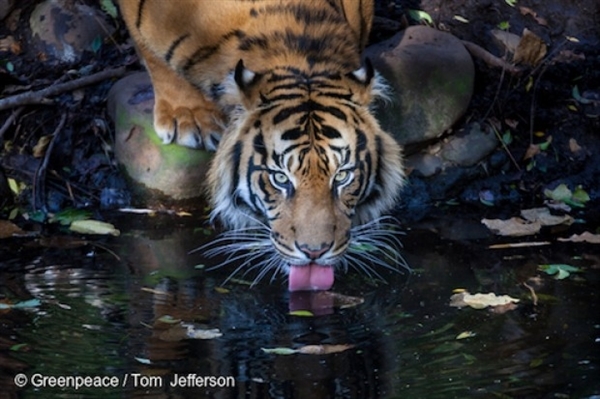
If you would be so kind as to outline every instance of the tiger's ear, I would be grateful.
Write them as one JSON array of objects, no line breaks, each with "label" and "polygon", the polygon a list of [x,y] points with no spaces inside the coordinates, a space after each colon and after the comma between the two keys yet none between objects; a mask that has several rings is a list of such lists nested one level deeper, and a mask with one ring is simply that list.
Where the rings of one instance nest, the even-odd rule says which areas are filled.
[{"label": "tiger's ear", "polygon": [[370,84],[375,74],[373,66],[368,56],[364,61],[362,66],[358,69],[348,74],[350,78],[366,86]]},{"label": "tiger's ear", "polygon": [[255,72],[245,67],[243,60],[240,59],[237,64],[234,71],[233,76],[234,85],[230,85],[229,94],[233,95],[237,99],[235,102],[240,103],[247,109],[253,108],[258,100],[259,91],[255,89],[258,87],[257,83],[259,82],[263,75]]},{"label": "tiger's ear", "polygon": [[240,91],[246,94],[256,82],[260,79],[260,75],[250,70],[245,67],[242,59],[240,59],[237,64],[235,68],[234,75],[234,79]]},{"label": "tiger's ear", "polygon": [[355,101],[367,105],[372,104],[375,99],[379,98],[386,101],[389,100],[389,87],[379,73],[376,72],[369,58],[365,58],[362,66],[358,69],[345,75],[351,80],[356,83],[356,89],[354,93]]}]

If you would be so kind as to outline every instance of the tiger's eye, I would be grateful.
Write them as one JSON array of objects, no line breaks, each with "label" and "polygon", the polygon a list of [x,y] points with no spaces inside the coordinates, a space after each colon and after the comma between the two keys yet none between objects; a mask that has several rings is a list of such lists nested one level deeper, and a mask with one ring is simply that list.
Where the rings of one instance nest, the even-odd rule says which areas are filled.
[{"label": "tiger's eye", "polygon": [[273,177],[275,182],[278,184],[283,185],[287,184],[289,181],[289,179],[287,175],[281,172],[276,172]]},{"label": "tiger's eye", "polygon": [[340,171],[334,176],[334,178],[335,182],[339,184],[344,182],[349,178],[350,174],[348,171],[344,170]]}]

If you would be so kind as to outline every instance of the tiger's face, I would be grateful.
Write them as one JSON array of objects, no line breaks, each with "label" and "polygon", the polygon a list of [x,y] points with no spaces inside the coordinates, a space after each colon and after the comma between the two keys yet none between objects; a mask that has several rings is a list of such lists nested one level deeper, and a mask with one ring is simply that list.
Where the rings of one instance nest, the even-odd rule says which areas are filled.
[{"label": "tiger's face", "polygon": [[394,139],[380,129],[369,108],[374,92],[379,90],[371,66],[346,75],[314,73],[308,76],[293,70],[276,70],[264,75],[255,74],[238,65],[235,75],[236,85],[243,96],[243,109],[239,109],[217,152],[209,173],[213,215],[233,230],[228,234],[234,243],[226,246],[227,250],[256,249],[248,255],[247,266],[260,255],[268,255],[259,265],[264,271],[271,268],[288,273],[289,291],[329,289],[333,283],[335,268],[353,259],[352,245],[362,242],[375,243],[375,235],[387,245],[393,239],[381,229],[377,229],[376,219],[393,204],[404,179],[400,148]]}]

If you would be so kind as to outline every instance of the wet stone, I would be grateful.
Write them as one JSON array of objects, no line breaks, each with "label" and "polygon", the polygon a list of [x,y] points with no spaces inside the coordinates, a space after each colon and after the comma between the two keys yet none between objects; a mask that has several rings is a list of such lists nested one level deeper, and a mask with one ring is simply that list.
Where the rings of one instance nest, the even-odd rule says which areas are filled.
[{"label": "wet stone", "polygon": [[123,168],[132,183],[138,201],[145,202],[161,197],[178,201],[202,197],[205,191],[204,181],[212,154],[203,150],[193,149],[173,144],[164,145],[153,129],[153,116],[154,96],[149,76],[145,71],[127,76],[116,83],[111,89],[108,96],[108,112],[115,124],[115,155],[118,162]]},{"label": "wet stone", "polygon": [[423,142],[438,137],[453,125],[464,113],[468,106],[473,92],[474,76],[474,65],[470,55],[460,40],[452,35],[424,26],[412,26],[385,41],[367,48],[366,54],[392,87],[392,103],[383,105],[378,109],[378,117],[383,128],[394,136],[398,142],[404,145]]},{"label": "wet stone", "polygon": [[32,52],[42,54],[44,58],[50,61],[56,60],[63,63],[75,63],[81,60],[84,51],[95,51],[100,47],[106,37],[110,36],[115,29],[106,16],[96,8],[66,0],[46,0],[37,5],[31,14],[29,21],[33,40]]},{"label": "wet stone", "polygon": [[478,123],[472,123],[464,128],[462,131],[452,136],[444,143],[441,152],[442,159],[461,166],[470,166],[474,165],[489,155],[498,145],[498,140],[494,133],[489,129],[484,131]]}]

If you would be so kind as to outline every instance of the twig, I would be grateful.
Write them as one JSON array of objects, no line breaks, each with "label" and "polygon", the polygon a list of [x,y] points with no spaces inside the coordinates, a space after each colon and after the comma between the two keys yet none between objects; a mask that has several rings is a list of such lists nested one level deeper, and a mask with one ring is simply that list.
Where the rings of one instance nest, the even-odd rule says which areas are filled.
[{"label": "twig", "polygon": [[65,124],[68,115],[65,112],[62,116],[55,130],[52,135],[52,139],[46,151],[43,161],[38,168],[34,176],[33,189],[33,207],[36,211],[39,203],[43,212],[46,213],[45,188],[45,180],[46,172],[50,157],[57,139]]},{"label": "twig", "polygon": [[125,66],[102,71],[95,74],[79,78],[72,81],[47,87],[47,88],[37,91],[31,91],[8,97],[0,100],[0,111],[24,105],[37,104],[47,102],[47,97],[56,95],[100,82],[104,80],[122,76],[126,71]]},{"label": "twig", "polygon": [[523,70],[509,63],[504,60],[493,55],[483,48],[471,42],[462,40],[462,43],[471,54],[473,56],[479,58],[489,65],[489,66],[501,68],[512,74],[519,74]]},{"label": "twig", "polygon": [[8,129],[15,121],[22,112],[25,109],[22,107],[17,109],[7,118],[5,122],[0,129],[0,141],[2,140],[3,136]]},{"label": "twig", "polygon": [[518,171],[522,171],[518,163],[511,152],[510,151],[507,145],[504,141],[500,133],[494,125],[495,124],[490,124],[491,127],[502,146],[504,150],[507,154]]},{"label": "twig", "polygon": [[532,297],[533,305],[536,306],[537,306],[538,300],[538,298],[536,294],[534,289],[525,282],[523,282],[523,285],[527,288],[528,288]]},{"label": "twig", "polygon": [[550,245],[552,243],[547,241],[542,241],[544,242],[523,242],[509,243],[497,244],[489,245],[488,248],[491,249],[496,249],[519,248]]}]

